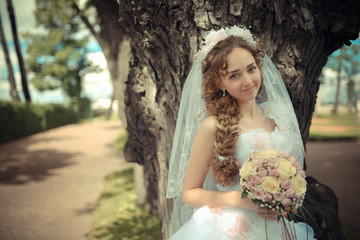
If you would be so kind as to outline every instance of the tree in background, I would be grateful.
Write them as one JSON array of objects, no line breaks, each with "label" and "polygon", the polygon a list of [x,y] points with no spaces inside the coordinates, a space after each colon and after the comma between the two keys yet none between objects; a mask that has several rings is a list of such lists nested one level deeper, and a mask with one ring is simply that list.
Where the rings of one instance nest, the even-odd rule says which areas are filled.
[{"label": "tree in background", "polygon": [[[330,54],[345,44],[350,45],[350,39],[358,38],[360,23],[360,6],[358,2],[346,0],[340,2],[335,0],[279,1],[256,0],[252,1],[211,1],[207,0],[171,1],[124,0],[119,2],[120,16],[120,24],[125,27],[131,41],[131,60],[128,80],[126,84],[125,101],[129,137],[125,149],[126,160],[134,161],[144,166],[144,174],[147,187],[147,200],[154,211],[158,210],[161,219],[163,239],[167,239],[172,206],[172,202],[165,199],[168,169],[168,162],[170,158],[171,146],[183,84],[190,69],[192,58],[202,42],[202,35],[209,29],[230,26],[235,24],[251,27],[253,34],[264,42],[265,48],[282,75],[295,109],[304,143],[307,139],[319,85],[318,77]],[[324,239],[343,239],[338,213],[337,199],[333,191],[312,178],[308,178],[309,184],[305,205],[309,210],[320,228],[313,226],[318,236],[322,234]]]},{"label": "tree in background", "polygon": [[330,62],[329,66],[335,70],[336,70],[337,77],[336,86],[336,91],[334,105],[332,112],[333,115],[337,115],[338,113],[339,102],[341,86],[341,82],[344,65],[344,59],[349,58],[346,55],[344,47],[343,46],[340,50],[340,52],[338,55],[331,58],[330,57]]},{"label": "tree in background", "polygon": [[343,81],[347,81],[347,105],[350,111],[355,110],[353,111],[357,112],[357,108],[356,104],[357,100],[357,95],[355,90],[355,86],[354,77],[360,73],[359,67],[358,67],[360,63],[359,56],[360,45],[353,44],[348,47],[344,46],[334,54],[330,56],[328,61],[326,67],[336,72],[336,90],[335,95],[334,106],[332,110],[332,115],[337,115],[339,110],[341,88],[341,84]]},{"label": "tree in background", "polygon": [[0,39],[4,53],[5,59],[7,65],[9,82],[10,84],[10,95],[12,99],[16,101],[20,101],[16,88],[16,84],[12,66],[10,58],[8,49],[7,47],[5,35],[3,29],[1,15],[0,13]]},{"label": "tree in background", "polygon": [[[66,21],[62,20],[56,22],[56,26],[45,26],[46,22],[40,19],[38,25],[48,28],[55,28],[57,27],[66,29],[68,21],[76,22],[78,29],[71,29],[75,32],[72,35],[76,36],[76,31],[80,33],[85,38],[89,37],[89,33],[92,34],[100,46],[107,62],[113,88],[112,100],[117,99],[119,103],[119,114],[123,124],[126,124],[124,112],[124,94],[125,82],[127,78],[129,65],[130,49],[129,42],[121,25],[117,24],[119,16],[118,11],[118,5],[116,0],[105,1],[99,0],[84,1],[80,7],[77,0],[66,0],[61,2],[54,0],[36,0],[37,7],[43,5],[48,7],[52,6],[53,8],[44,9],[40,12],[49,12],[46,14],[50,14],[53,11],[56,16],[66,16],[67,20]],[[86,26],[87,30],[83,27]],[[54,6],[59,6],[55,8]]]},{"label": "tree in background", "polygon": [[81,26],[79,18],[74,18],[74,11],[71,7],[72,1],[58,1],[36,0],[36,8],[35,13],[36,23],[41,29],[41,33],[27,33],[23,35],[28,41],[26,62],[29,70],[33,73],[31,77],[32,84],[40,91],[62,88],[72,102],[78,106],[81,104],[82,80],[85,74],[99,70],[97,66],[92,65],[87,59],[87,51],[88,36],[82,32]]},{"label": "tree in background", "polygon": [[359,98],[360,97],[356,91],[355,81],[354,79],[360,72],[360,45],[356,45],[354,44],[349,47],[348,51],[349,51],[347,62],[345,69],[345,71],[347,75],[348,80],[347,87],[347,104],[348,110],[349,112],[353,112],[358,115],[358,109],[357,102]]},{"label": "tree in background", "polygon": [[21,81],[24,95],[26,102],[31,102],[30,91],[29,93],[27,77],[26,73],[23,59],[20,47],[19,42],[15,17],[14,10],[12,2],[12,0],[7,0],[7,6],[10,19],[13,37],[19,65],[21,77]]},{"label": "tree in background", "polygon": [[130,48],[129,41],[122,25],[118,24],[119,14],[118,5],[116,0],[110,0],[106,1],[100,0],[96,0],[86,1],[82,9],[78,6],[77,1],[73,0],[72,6],[76,14],[74,17],[80,17],[83,22],[93,35],[100,46],[105,57],[107,63],[113,86],[113,91],[112,100],[117,99],[119,103],[119,115],[123,124],[126,125],[126,122],[124,110],[124,97],[125,83],[127,80],[130,56]]}]

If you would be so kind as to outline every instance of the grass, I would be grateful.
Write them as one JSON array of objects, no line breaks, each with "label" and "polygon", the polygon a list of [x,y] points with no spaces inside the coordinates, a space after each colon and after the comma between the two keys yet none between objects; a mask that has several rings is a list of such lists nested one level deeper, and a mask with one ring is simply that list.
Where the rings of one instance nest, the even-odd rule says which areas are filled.
[{"label": "grass", "polygon": [[310,129],[309,140],[312,141],[355,141],[360,140],[360,123],[357,122],[355,114],[343,113],[338,114],[340,115],[335,116],[328,114],[320,114],[312,119],[312,124]]},{"label": "grass", "polygon": [[119,135],[116,141],[115,142],[115,148],[118,150],[123,150],[127,141],[128,137],[128,133],[127,133],[126,129],[122,128],[121,127]]},{"label": "grass", "polygon": [[92,240],[98,239],[105,240],[120,240],[161,239],[160,224],[158,216],[151,215],[142,207],[135,206],[136,194],[134,189],[133,168],[122,170],[118,170],[108,175],[105,179],[104,187],[96,208],[93,214],[93,221],[91,229],[87,239]]}]

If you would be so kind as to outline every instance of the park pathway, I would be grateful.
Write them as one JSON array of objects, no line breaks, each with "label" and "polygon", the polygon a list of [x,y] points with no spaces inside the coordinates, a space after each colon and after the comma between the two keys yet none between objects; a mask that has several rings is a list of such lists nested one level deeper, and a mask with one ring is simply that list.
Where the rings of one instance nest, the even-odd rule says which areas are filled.
[{"label": "park pathway", "polygon": [[6,143],[0,145],[0,240],[84,240],[90,229],[93,211],[101,192],[104,178],[110,172],[130,165],[124,161],[122,154],[114,150],[112,145],[118,136],[120,125],[119,121],[107,121],[68,125]]},{"label": "park pathway", "polygon": [[339,208],[339,216],[342,224],[352,228],[352,229],[357,231],[360,238],[360,220],[359,222],[360,210],[359,202],[360,196],[360,142],[356,141],[349,142],[345,141],[341,142],[307,142],[307,175],[315,177],[320,182],[331,188],[335,193],[338,198]]}]

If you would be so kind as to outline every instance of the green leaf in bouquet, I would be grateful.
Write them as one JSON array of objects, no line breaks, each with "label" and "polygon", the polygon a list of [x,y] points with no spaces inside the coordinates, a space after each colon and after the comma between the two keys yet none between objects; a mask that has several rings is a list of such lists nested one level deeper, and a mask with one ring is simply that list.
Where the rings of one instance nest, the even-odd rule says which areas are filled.
[{"label": "green leaf in bouquet", "polygon": [[244,198],[248,197],[248,192],[247,191],[243,191],[241,197]]}]

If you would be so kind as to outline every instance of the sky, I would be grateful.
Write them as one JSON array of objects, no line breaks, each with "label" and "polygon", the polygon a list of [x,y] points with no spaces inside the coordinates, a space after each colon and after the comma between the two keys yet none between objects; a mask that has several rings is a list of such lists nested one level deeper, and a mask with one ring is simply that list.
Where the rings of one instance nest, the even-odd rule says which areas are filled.
[{"label": "sky", "polygon": [[[105,98],[111,98],[112,86],[109,73],[107,67],[106,61],[97,42],[91,38],[90,42],[88,46],[90,50],[88,57],[93,63],[101,67],[102,71],[99,73],[86,75],[84,80],[83,91],[83,96],[89,98],[94,101]],[[35,9],[35,0],[12,0],[16,18],[18,35],[21,43],[23,42],[22,33],[38,31],[35,26],[35,20],[33,12]],[[0,0],[0,6],[1,18],[10,55],[12,65],[15,76],[17,88],[20,94],[21,86],[21,79],[15,49],[13,42],[13,38],[11,30],[11,26],[7,10],[7,5],[5,0]],[[69,101],[61,89],[51,91],[39,92],[33,87],[29,81],[30,94],[34,103],[61,103]],[[10,100],[10,96],[9,91],[10,87],[8,77],[6,62],[2,46],[1,45],[0,52],[0,100]],[[23,57],[25,53],[24,44],[21,44]]]},{"label": "sky", "polygon": [[[106,61],[96,41],[92,39],[89,44],[90,53],[88,57],[93,63],[99,65],[103,70],[102,72],[94,74],[85,75],[83,95],[94,101],[105,98],[110,98],[112,91],[112,86],[107,68]],[[14,7],[20,41],[23,41],[21,33],[28,31],[38,31],[35,26],[35,21],[33,13],[35,9],[35,0],[13,0]],[[0,9],[5,35],[10,53],[18,90],[21,90],[20,76],[17,59],[13,43],[9,19],[5,0],[0,0]],[[52,102],[57,103],[61,103],[67,101],[67,100],[61,89],[52,91],[40,92],[35,89],[29,81],[29,87],[33,102],[38,103]],[[0,47],[0,100],[10,100],[8,76],[3,49]],[[320,88],[321,100],[324,104],[332,102],[335,97],[335,86],[334,81],[328,81],[324,84],[322,84]],[[340,97],[346,102],[346,83],[344,83],[341,88],[342,89]],[[325,73],[327,78],[334,79],[337,75],[332,71],[328,69]],[[357,90],[360,91],[360,78],[358,78]],[[360,38],[354,42],[360,45]],[[23,48],[23,54],[26,52]]]}]

